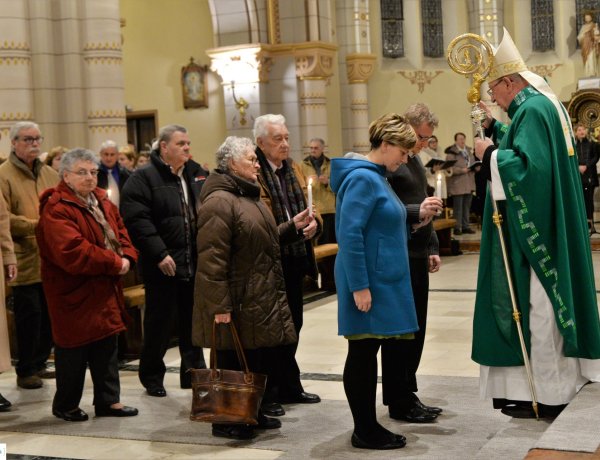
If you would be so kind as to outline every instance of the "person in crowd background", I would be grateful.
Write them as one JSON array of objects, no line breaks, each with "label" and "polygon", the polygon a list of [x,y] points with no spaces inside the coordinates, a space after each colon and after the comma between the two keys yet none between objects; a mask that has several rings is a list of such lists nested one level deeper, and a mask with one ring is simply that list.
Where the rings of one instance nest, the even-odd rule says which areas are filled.
[{"label": "person in crowd background", "polygon": [[94,388],[95,416],[125,417],[138,415],[137,409],[123,405],[120,401],[120,388],[117,353],[117,335],[126,329],[122,316],[125,306],[120,278],[128,272],[137,259],[137,252],[132,245],[116,206],[108,200],[106,192],[97,187],[98,168],[96,155],[91,150],[75,149],[64,154],[59,171],[61,181],[56,187],[45,190],[40,197],[40,219],[36,234],[40,250],[42,279],[48,302],[55,345],[56,391],[52,406],[52,414],[66,421],[78,422],[87,420],[89,415],[79,407],[83,391],[87,366],[89,366]]},{"label": "person in crowd background", "polygon": [[10,214],[10,227],[16,255],[19,277],[10,283],[14,301],[14,314],[18,356],[16,368],[18,386],[27,389],[35,389],[43,386],[42,378],[54,378],[54,372],[47,369],[46,364],[52,348],[52,335],[47,305],[41,282],[39,251],[34,232],[39,220],[39,194],[44,190],[59,183],[58,173],[38,159],[43,138],[39,126],[32,122],[19,122],[10,127],[11,151],[8,161],[0,165],[0,187]]},{"label": "person in crowd background", "polygon": [[600,147],[598,143],[590,140],[588,137],[588,130],[583,124],[577,124],[575,127],[576,150],[578,159],[580,173],[589,232],[596,233],[594,222],[594,195],[595,189],[599,184],[597,169],[597,163],[600,158]]},{"label": "person in crowd background", "polygon": [[455,144],[448,147],[445,151],[447,160],[457,160],[452,169],[452,176],[447,179],[448,195],[452,197],[452,201],[453,215],[456,222],[454,230],[454,235],[468,234],[472,234],[476,232],[470,228],[470,217],[472,197],[475,190],[475,172],[469,167],[477,161],[473,155],[471,147],[466,146],[466,134],[459,132],[454,135]]},{"label": "person in crowd background", "polygon": [[180,388],[191,388],[191,377],[187,369],[206,367],[202,349],[192,345],[191,338],[194,295],[194,279],[197,259],[196,236],[197,201],[208,172],[191,158],[189,136],[185,127],[177,125],[167,125],[160,130],[156,149],[151,152],[151,163],[135,171],[126,183],[122,193],[121,210],[127,228],[135,246],[140,252],[140,266],[145,288],[146,299],[144,319],[144,338],[138,377],[150,396],[165,397],[164,379],[166,368],[163,359],[169,345],[172,326],[176,318],[181,361],[180,368]]},{"label": "person in crowd background", "polygon": [[314,138],[309,141],[310,154],[301,162],[301,168],[304,175],[307,179],[312,179],[313,202],[323,221],[323,226],[321,234],[318,239],[318,244],[336,243],[335,230],[335,195],[332,191],[329,185],[330,167],[330,159],[324,154],[325,140],[318,138]]},{"label": "person in crowd background", "polygon": [[408,224],[423,224],[418,228],[414,229],[408,241],[408,252],[411,282],[419,329],[415,334],[415,340],[403,341],[397,345],[402,348],[403,359],[396,365],[400,377],[397,389],[399,396],[393,400],[384,399],[384,404],[388,405],[390,418],[417,423],[432,423],[443,410],[438,407],[423,404],[416,394],[418,390],[416,374],[424,347],[427,319],[429,280],[429,273],[436,273],[441,268],[441,260],[439,256],[439,243],[431,221],[444,206],[440,197],[427,197],[427,185],[424,168],[418,156],[419,151],[427,145],[429,140],[438,124],[438,118],[425,104],[417,103],[409,106],[404,116],[417,135],[417,140],[405,163],[392,172],[386,173],[392,189],[406,207]]},{"label": "person in crowd background", "polygon": [[[15,280],[17,275],[17,266],[15,253],[10,231],[10,220],[9,213],[4,199],[0,194],[0,279],[10,282]],[[11,359],[9,338],[5,300],[5,284],[3,281],[0,285],[0,373],[4,372],[12,368]],[[10,410],[12,403],[0,394],[0,412],[4,412]]]},{"label": "person in crowd background", "polygon": [[543,78],[528,69],[506,28],[503,39],[494,55],[494,63],[489,75],[489,95],[511,118],[510,126],[495,120],[484,103],[479,104],[488,114],[483,124],[487,138],[475,140],[475,153],[482,161],[482,169],[491,183],[484,216],[474,317],[472,359],[480,364],[480,390],[482,398],[492,398],[494,407],[509,416],[520,418],[535,417],[524,360],[512,314],[512,305],[496,229],[492,219],[492,198],[496,201],[503,218],[503,231],[517,303],[521,312],[525,344],[529,354],[540,417],[555,417],[587,381],[600,381],[600,326],[592,260],[579,174],[570,122],[559,100]]},{"label": "person in crowd background", "polygon": [[134,170],[137,158],[136,152],[132,146],[128,144],[128,145],[124,146],[119,149],[118,162],[120,167],[126,170],[130,173]]},{"label": "person in crowd background", "polygon": [[58,172],[61,159],[63,154],[69,150],[65,147],[61,146],[56,146],[49,150],[48,154],[45,159],[44,163],[49,166],[53,169]]},{"label": "person in crowd background", "polygon": [[344,388],[354,421],[354,431],[351,438],[352,445],[357,448],[374,449],[392,449],[405,447],[406,437],[391,432],[378,423],[376,415],[377,353],[381,349],[383,400],[392,406],[401,395],[398,391],[399,380],[398,367],[405,358],[398,344],[413,338],[418,326],[410,278],[407,245],[408,236],[406,208],[387,184],[385,174],[396,170],[407,161],[409,151],[417,142],[415,131],[401,115],[387,114],[372,122],[369,127],[370,151],[366,156],[352,152],[332,160],[331,185],[337,196],[336,221],[339,249],[335,265],[335,273],[338,296],[338,334],[348,339],[348,349],[343,376]]},{"label": "person in crowd background", "polygon": [[100,157],[100,162],[98,178],[98,187],[107,190],[109,199],[118,207],[120,203],[120,196],[123,188],[130,175],[129,171],[118,164],[119,153],[117,145],[112,139],[102,142],[99,153]]},{"label": "person in crowd background", "polygon": [[[274,356],[269,351],[272,347],[298,342],[287,300],[280,258],[280,241],[297,241],[299,232],[309,223],[308,208],[301,212],[292,219],[277,226],[271,212],[260,199],[260,187],[257,181],[260,168],[252,141],[248,138],[228,137],[216,153],[217,169],[210,174],[203,188],[200,198],[201,206],[198,213],[198,256],[193,323],[193,342],[199,346],[211,348],[213,323],[226,324],[233,320],[251,371],[268,375],[266,385],[270,385],[269,374],[278,363],[267,362]],[[267,417],[259,410],[258,426],[213,424],[212,435],[247,440],[255,435],[254,429],[275,429],[281,427],[280,419]],[[219,367],[229,369],[240,369],[240,363],[234,350],[229,327],[220,326],[217,330],[216,344]]]},{"label": "person in crowd background", "polygon": [[[261,198],[271,211],[278,225],[288,222],[295,215],[307,208],[306,185],[303,174],[298,166],[289,159],[289,132],[286,125],[285,118],[281,115],[267,114],[256,118],[253,130],[260,170],[258,180],[261,187]],[[304,276],[308,275],[316,279],[317,273],[312,242],[317,233],[318,227],[317,220],[311,217],[310,222],[300,232],[302,239],[281,247],[281,258],[288,302],[298,340],[303,321],[303,290]],[[279,346],[274,351],[280,353],[279,358],[272,360],[278,362],[278,366],[269,374],[273,384],[269,393],[265,394],[262,410],[266,415],[281,416],[286,413],[281,404],[307,403],[317,403],[321,401],[318,395],[305,392],[300,379],[300,372],[295,356],[298,343]]]},{"label": "person in crowd background", "polygon": [[441,173],[440,177],[442,181],[442,199],[447,199],[447,184],[446,178],[452,175],[452,170],[449,168],[442,169],[440,164],[427,167],[426,166],[432,158],[433,159],[444,161],[445,159],[439,151],[439,143],[438,138],[434,135],[432,135],[427,142],[427,146],[421,149],[418,153],[419,158],[425,167],[425,171],[427,182],[428,195],[433,196],[436,190],[438,174]]},{"label": "person in crowd background", "polygon": [[150,153],[146,152],[140,152],[137,157],[134,170],[135,169],[136,170],[140,168],[146,164],[150,162]]}]

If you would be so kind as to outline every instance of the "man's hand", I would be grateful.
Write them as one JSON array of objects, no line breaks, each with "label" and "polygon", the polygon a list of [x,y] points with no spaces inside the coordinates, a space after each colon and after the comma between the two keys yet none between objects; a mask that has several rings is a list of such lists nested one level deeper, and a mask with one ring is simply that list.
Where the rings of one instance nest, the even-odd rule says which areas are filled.
[{"label": "man's hand", "polygon": [[5,276],[6,280],[10,282],[15,280],[17,276],[17,265],[15,264],[9,264],[5,266]]},{"label": "man's hand", "polygon": [[419,217],[421,221],[425,220],[428,217],[433,217],[443,210],[443,203],[441,198],[435,197],[427,197],[420,205],[419,213]]},{"label": "man's hand", "polygon": [[122,263],[122,266],[120,272],[119,270],[119,275],[124,275],[129,271],[130,267],[130,263],[129,259],[125,258],[123,258],[121,259]]},{"label": "man's hand", "polygon": [[493,141],[489,138],[482,139],[476,136],[475,141],[475,156],[480,160],[482,160],[486,149],[490,146],[494,145]]},{"label": "man's hand", "polygon": [[315,236],[318,229],[318,225],[316,219],[315,221],[314,217],[310,216],[310,223],[303,230],[304,237],[307,241],[311,239]]},{"label": "man's hand", "polygon": [[430,255],[429,258],[429,272],[432,273],[438,272],[441,266],[441,258],[437,255]]},{"label": "man's hand", "polygon": [[324,185],[328,185],[329,181],[328,177],[325,175],[320,175],[318,178],[319,182]]},{"label": "man's hand", "polygon": [[358,309],[363,312],[368,312],[370,309],[372,300],[370,291],[369,287],[361,290],[353,292],[354,301]]},{"label": "man's hand", "polygon": [[579,171],[582,175],[583,174],[586,172],[587,168],[587,166],[585,165],[579,165]]},{"label": "man's hand", "polygon": [[167,255],[158,265],[159,268],[164,275],[169,276],[175,276],[176,272],[176,265],[173,259],[170,255]]},{"label": "man's hand", "polygon": [[491,123],[493,119],[493,117],[491,111],[487,105],[484,102],[480,101],[478,105],[482,109],[486,112],[486,118],[482,123],[482,124],[484,128],[488,128]]},{"label": "man's hand", "polygon": [[309,210],[307,207],[306,209],[295,215],[292,219],[294,222],[295,227],[297,231],[301,230],[307,226],[310,222]]}]

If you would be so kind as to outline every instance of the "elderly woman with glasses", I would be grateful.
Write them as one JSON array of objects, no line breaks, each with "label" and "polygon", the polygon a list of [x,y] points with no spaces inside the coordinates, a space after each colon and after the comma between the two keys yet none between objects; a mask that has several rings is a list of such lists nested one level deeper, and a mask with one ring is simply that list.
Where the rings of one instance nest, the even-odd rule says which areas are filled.
[{"label": "elderly woman with glasses", "polygon": [[[308,210],[303,211],[278,227],[271,212],[260,199],[260,186],[256,180],[260,167],[253,142],[248,138],[228,137],[216,153],[217,169],[210,174],[203,187],[200,198],[201,205],[198,214],[198,261],[195,285],[195,301],[193,319],[193,341],[196,346],[211,347],[213,324],[234,322],[251,371],[266,374],[277,365],[271,359],[273,347],[296,342],[297,338],[288,304],[280,257],[280,244],[297,240],[299,231],[309,223]],[[217,330],[215,347],[220,368],[239,369],[239,363],[233,348],[229,327],[219,326]],[[242,439],[252,438],[255,434],[253,426],[213,424],[212,432],[214,436]],[[259,413],[257,429],[275,429],[281,426],[280,420]]]},{"label": "elderly woman with glasses", "polygon": [[117,335],[126,329],[123,321],[124,301],[120,277],[128,272],[137,259],[137,253],[131,242],[117,208],[108,200],[106,191],[97,187],[98,160],[93,152],[83,149],[73,149],[62,156],[59,172],[61,183],[43,192],[40,198],[40,218],[36,233],[42,262],[41,274],[48,305],[55,345],[56,389],[52,409],[54,415],[67,421],[85,421],[89,417],[79,406],[83,391],[86,369],[89,365],[94,388],[95,415],[121,417],[138,415],[137,409],[123,405],[120,401],[120,387],[117,356]]}]

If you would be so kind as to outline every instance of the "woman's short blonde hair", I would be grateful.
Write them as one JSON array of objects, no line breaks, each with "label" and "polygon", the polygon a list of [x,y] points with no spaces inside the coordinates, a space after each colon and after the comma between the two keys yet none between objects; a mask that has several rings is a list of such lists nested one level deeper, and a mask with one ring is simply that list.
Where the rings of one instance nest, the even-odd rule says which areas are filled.
[{"label": "woman's short blonde hair", "polygon": [[380,117],[371,123],[369,127],[369,138],[371,145],[371,149],[376,149],[380,147],[383,142],[393,145],[409,149],[415,146],[417,139],[416,133],[412,127],[403,116],[396,113],[389,113]]},{"label": "woman's short blonde hair", "polygon": [[49,150],[48,155],[47,155],[45,160],[45,164],[51,166],[54,159],[54,158],[67,152],[69,150],[65,147],[61,146],[56,146]]},{"label": "woman's short blonde hair", "polygon": [[129,145],[126,145],[119,148],[119,154],[124,154],[128,159],[130,161],[134,164],[136,163],[137,157],[135,150]]}]

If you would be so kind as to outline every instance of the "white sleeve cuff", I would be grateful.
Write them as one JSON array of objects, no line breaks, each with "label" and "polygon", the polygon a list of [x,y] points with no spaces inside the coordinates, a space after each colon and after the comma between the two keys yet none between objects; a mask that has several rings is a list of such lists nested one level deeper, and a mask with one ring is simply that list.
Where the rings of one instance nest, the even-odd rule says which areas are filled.
[{"label": "white sleeve cuff", "polygon": [[498,151],[497,149],[492,152],[490,160],[491,180],[491,186],[492,196],[494,200],[499,201],[506,200],[506,196],[503,187],[498,168],[497,159],[497,155]]}]

